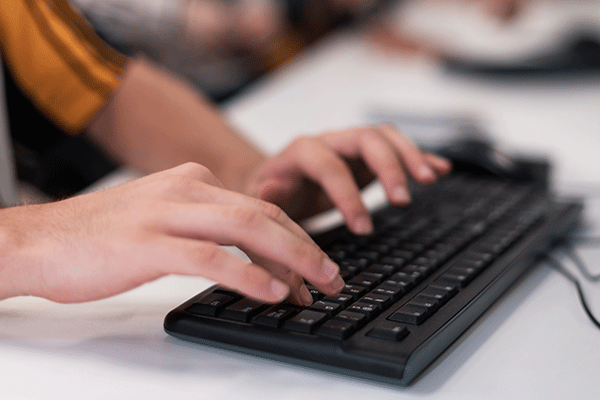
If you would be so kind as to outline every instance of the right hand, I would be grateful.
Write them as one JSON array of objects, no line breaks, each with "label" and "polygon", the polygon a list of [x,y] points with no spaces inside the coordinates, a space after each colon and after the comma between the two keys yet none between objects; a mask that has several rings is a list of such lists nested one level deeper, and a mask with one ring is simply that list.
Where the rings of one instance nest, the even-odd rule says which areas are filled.
[{"label": "right hand", "polygon": [[[338,268],[299,226],[275,205],[224,188],[209,170],[197,164],[189,163],[106,190],[49,204],[17,207],[0,210],[0,259],[0,298],[22,295],[32,295],[63,303],[91,301],[118,294],[160,277],[171,274],[203,276],[259,300],[274,303],[289,297],[299,304],[310,305],[311,297],[304,283],[303,277],[325,294],[337,294],[343,285]],[[244,251],[253,262],[243,261],[219,245],[235,245]]]}]

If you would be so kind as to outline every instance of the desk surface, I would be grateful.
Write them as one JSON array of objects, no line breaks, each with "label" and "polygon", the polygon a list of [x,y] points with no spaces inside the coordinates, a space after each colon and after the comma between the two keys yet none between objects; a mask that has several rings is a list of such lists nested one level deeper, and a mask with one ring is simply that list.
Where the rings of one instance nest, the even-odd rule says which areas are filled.
[{"label": "desk surface", "polygon": [[[443,399],[507,399],[596,399],[600,372],[600,333],[592,326],[580,306],[573,285],[548,267],[540,264],[472,327],[415,385],[404,389],[380,385],[187,343],[170,338],[162,331],[162,320],[168,311],[211,284],[200,278],[168,277],[111,299],[79,305],[59,305],[33,298],[18,298],[0,302],[0,394],[7,399],[77,398],[96,399],[116,398],[141,399],[190,398],[213,399],[366,399],[428,398]],[[270,77],[226,107],[232,122],[267,151],[277,151],[299,132],[315,132],[363,123],[369,110],[378,107],[423,113],[467,112],[481,116],[492,134],[507,148],[546,153],[556,161],[556,181],[561,190],[592,192],[600,185],[600,162],[596,153],[600,147],[600,86],[597,81],[528,82],[499,83],[449,75],[437,64],[421,59],[406,60],[372,51],[368,44],[350,35],[331,39],[286,69]],[[589,231],[600,233],[600,200],[589,200]],[[598,274],[599,250],[582,248],[581,253]],[[597,287],[585,285],[596,314],[600,313],[600,294]]]}]

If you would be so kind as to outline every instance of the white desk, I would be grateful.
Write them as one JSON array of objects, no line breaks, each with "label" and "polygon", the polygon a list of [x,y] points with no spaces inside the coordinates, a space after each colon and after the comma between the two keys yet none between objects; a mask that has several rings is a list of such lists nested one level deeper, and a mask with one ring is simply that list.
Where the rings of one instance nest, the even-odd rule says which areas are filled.
[{"label": "white desk", "polygon": [[[600,334],[586,318],[570,283],[547,266],[538,267],[496,304],[466,335],[413,386],[405,389],[375,384],[182,342],[168,337],[161,328],[165,313],[209,285],[204,279],[169,277],[108,300],[78,305],[59,305],[36,299],[18,298],[0,302],[0,399],[105,399],[112,398],[135,399],[382,399],[415,398],[456,399],[598,399],[600,368]],[[378,54],[354,37],[331,39],[292,67],[264,80],[256,88],[226,107],[232,122],[270,152],[281,148],[298,132],[315,132],[362,123],[368,108],[376,106],[421,112],[468,111],[481,115],[497,138],[509,148],[547,153],[555,159],[557,183],[564,188],[574,181],[597,185],[600,181],[600,162],[597,154],[600,147],[600,86],[597,81],[541,84],[498,84],[449,76],[437,65],[423,60],[407,61]],[[585,285],[596,314],[600,314],[600,294],[597,287]],[[584,253],[597,274],[600,251]],[[596,201],[591,215],[600,226],[600,202]]]}]

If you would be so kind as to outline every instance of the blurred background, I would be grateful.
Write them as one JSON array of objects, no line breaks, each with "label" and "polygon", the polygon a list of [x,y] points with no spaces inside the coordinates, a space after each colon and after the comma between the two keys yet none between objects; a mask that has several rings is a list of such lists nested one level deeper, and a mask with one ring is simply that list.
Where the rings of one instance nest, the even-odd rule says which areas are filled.
[{"label": "blurred background", "polygon": [[[369,80],[367,65],[377,65],[373,72],[387,63],[399,66],[395,74],[403,74],[401,65],[411,65],[416,60],[426,60],[452,79],[462,79],[494,86],[506,97],[513,86],[533,85],[537,88],[581,80],[600,82],[600,1],[589,0],[225,0],[70,0],[73,6],[83,14],[102,38],[130,57],[144,57],[174,72],[226,109],[262,83],[316,51],[333,37],[348,36],[357,37],[369,50],[362,59],[349,62],[364,64],[359,83],[346,65],[324,77],[341,85],[364,87]],[[21,110],[31,106],[9,79],[6,83],[9,117],[19,178],[44,197],[59,198],[76,193],[118,167],[80,137],[67,137],[42,117],[23,119]],[[457,126],[470,125],[483,133],[491,129],[484,114],[469,106],[435,111],[436,107],[404,107],[385,98],[390,96],[382,89],[380,99],[372,87],[361,101],[360,118],[345,118],[337,124],[323,123],[317,116],[324,108],[316,110],[310,117],[316,124],[305,127],[301,121],[278,119],[282,129],[324,129],[368,122],[394,122],[425,146],[437,143],[442,139],[435,133],[454,134]],[[314,98],[308,99],[298,90],[298,99],[309,114]],[[30,139],[32,129],[48,132],[43,141]],[[274,151],[282,145],[276,141],[270,151]],[[336,64],[333,58],[325,62],[330,65]],[[289,141],[290,135],[282,135],[282,140]],[[357,91],[349,91],[348,96],[356,96]]]}]

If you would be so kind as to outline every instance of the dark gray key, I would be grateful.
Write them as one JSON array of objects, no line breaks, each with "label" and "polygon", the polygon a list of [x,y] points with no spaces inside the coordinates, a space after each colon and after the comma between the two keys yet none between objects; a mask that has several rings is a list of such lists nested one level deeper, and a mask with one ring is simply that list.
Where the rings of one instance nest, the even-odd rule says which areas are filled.
[{"label": "dark gray key", "polygon": [[475,275],[467,273],[463,271],[450,269],[442,274],[435,282],[437,284],[448,284],[455,285],[460,287],[464,287],[468,285],[474,277]]},{"label": "dark gray key", "polygon": [[397,271],[397,267],[394,266],[389,264],[373,264],[364,272],[371,273],[375,273],[382,274],[384,277],[388,277]]},{"label": "dark gray key", "polygon": [[379,324],[374,328],[367,332],[366,336],[387,340],[394,341],[399,341],[406,337],[409,333],[408,329],[404,326],[393,322],[386,321]]},{"label": "dark gray key", "polygon": [[381,261],[382,263],[392,265],[395,267],[399,268],[405,265],[408,259],[409,258],[398,257],[390,256],[392,257],[387,256],[389,257],[384,257]]},{"label": "dark gray key", "polygon": [[359,301],[366,303],[375,304],[379,310],[383,310],[389,307],[392,303],[392,299],[388,296],[377,294],[369,293],[361,298]]},{"label": "dark gray key", "polygon": [[[378,284],[379,284],[384,277],[380,274],[372,274],[363,272],[348,281],[348,284],[353,285],[360,286],[364,287],[367,291],[369,291]],[[380,275],[378,276],[370,276],[372,275]]]},{"label": "dark gray key", "polygon": [[438,300],[442,304],[446,303],[451,297],[453,297],[457,290],[447,290],[441,287],[429,286],[421,291],[420,294],[421,295],[434,298]]},{"label": "dark gray key", "polygon": [[408,291],[404,287],[400,286],[388,285],[384,282],[383,284],[374,289],[371,293],[374,294],[388,296],[394,301],[398,299]]},{"label": "dark gray key", "polygon": [[365,314],[367,317],[369,319],[375,316],[378,312],[378,308],[375,304],[360,302],[356,302],[347,308],[347,311],[361,313]]},{"label": "dark gray key", "polygon": [[312,310],[324,313],[328,316],[330,317],[338,313],[338,312],[342,310],[342,306],[340,304],[321,301],[314,302],[309,308]]},{"label": "dark gray key", "polygon": [[416,325],[418,325],[425,321],[429,314],[428,309],[425,307],[407,304],[399,309],[388,318],[389,320],[397,322],[401,322]]},{"label": "dark gray key", "polygon": [[433,297],[426,296],[419,294],[410,300],[408,304],[420,306],[428,308],[430,314],[436,311],[440,306],[441,302]]},{"label": "dark gray key", "polygon": [[368,318],[365,314],[348,311],[342,311],[334,317],[334,320],[341,320],[352,323],[354,327],[359,328],[363,326],[367,321]]},{"label": "dark gray key", "polygon": [[223,310],[219,316],[224,319],[225,319],[243,322],[247,322],[253,317],[266,308],[267,308],[267,305],[259,301],[248,298],[244,298],[228,306]]},{"label": "dark gray key", "polygon": [[229,304],[235,300],[235,297],[227,294],[219,293],[211,293],[198,300],[187,308],[186,311],[195,314],[207,316],[216,316],[218,312],[225,308]]},{"label": "dark gray key", "polygon": [[325,295],[317,290],[315,287],[311,285],[307,285],[307,288],[311,294],[313,298],[313,302],[315,302],[321,300]]},{"label": "dark gray key", "polygon": [[282,304],[280,305],[276,305],[261,313],[251,320],[255,324],[274,327],[280,327],[284,321],[299,313],[300,309],[295,306],[286,304]]},{"label": "dark gray key", "polygon": [[329,296],[322,298],[322,301],[331,303],[335,303],[339,304],[344,308],[345,308],[354,301],[354,299],[351,295],[342,293],[334,296]]},{"label": "dark gray key", "polygon": [[361,297],[367,292],[366,288],[365,288],[361,286],[349,284],[346,284],[342,290],[342,293],[351,295],[351,296],[356,300]]},{"label": "dark gray key", "polygon": [[320,336],[341,340],[346,338],[352,334],[356,329],[352,323],[343,320],[333,319],[328,321],[327,321],[316,330],[316,334]]},{"label": "dark gray key", "polygon": [[284,323],[283,327],[284,329],[303,333],[311,333],[315,328],[319,324],[324,321],[328,317],[325,313],[309,310],[303,310],[298,314],[293,317]]}]

